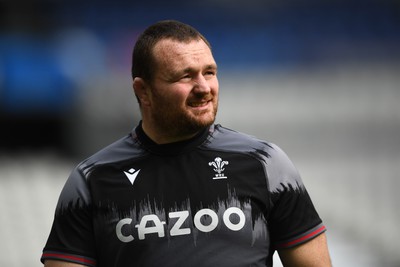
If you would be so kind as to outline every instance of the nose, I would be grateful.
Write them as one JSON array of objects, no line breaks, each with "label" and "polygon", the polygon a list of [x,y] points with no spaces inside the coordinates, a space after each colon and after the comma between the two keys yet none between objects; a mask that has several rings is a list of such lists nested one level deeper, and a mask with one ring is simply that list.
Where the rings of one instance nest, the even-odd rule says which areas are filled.
[{"label": "nose", "polygon": [[195,92],[200,93],[208,93],[211,91],[211,87],[209,83],[205,77],[201,74],[200,73],[195,81],[194,88]]}]

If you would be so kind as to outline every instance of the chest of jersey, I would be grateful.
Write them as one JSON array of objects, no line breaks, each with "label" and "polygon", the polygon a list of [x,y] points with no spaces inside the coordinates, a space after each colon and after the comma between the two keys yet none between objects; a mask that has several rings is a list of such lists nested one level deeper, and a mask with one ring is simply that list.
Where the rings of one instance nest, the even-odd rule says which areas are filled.
[{"label": "chest of jersey", "polygon": [[[267,222],[265,218],[268,211],[268,192],[267,179],[261,163],[247,155],[201,150],[175,156],[161,156],[153,155],[99,167],[91,174],[89,180],[94,208],[95,237],[99,240],[97,251],[121,256],[121,260],[125,261],[126,254],[134,252],[135,262],[149,266],[165,265],[166,260],[173,266],[196,266],[187,262],[196,262],[196,256],[203,261],[208,259],[213,266],[217,257],[232,258],[232,266],[247,266],[234,255],[240,252],[242,260],[244,254],[265,264],[267,252],[269,248]],[[180,250],[183,255],[194,255],[191,259],[183,258],[175,253]]]}]

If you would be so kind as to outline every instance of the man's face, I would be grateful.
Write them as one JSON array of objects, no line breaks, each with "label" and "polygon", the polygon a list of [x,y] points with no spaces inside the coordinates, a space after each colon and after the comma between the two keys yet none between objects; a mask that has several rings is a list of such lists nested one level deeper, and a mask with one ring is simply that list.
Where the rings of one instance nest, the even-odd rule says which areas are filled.
[{"label": "man's face", "polygon": [[217,76],[217,67],[210,49],[203,40],[194,40],[187,43],[180,42],[168,39],[164,39],[156,44],[153,51],[156,62],[156,68],[154,78],[151,84],[151,106],[150,110],[152,121],[158,129],[169,135],[181,136],[193,134],[205,127],[211,125],[214,121],[216,116],[218,104],[218,94],[219,86]]}]

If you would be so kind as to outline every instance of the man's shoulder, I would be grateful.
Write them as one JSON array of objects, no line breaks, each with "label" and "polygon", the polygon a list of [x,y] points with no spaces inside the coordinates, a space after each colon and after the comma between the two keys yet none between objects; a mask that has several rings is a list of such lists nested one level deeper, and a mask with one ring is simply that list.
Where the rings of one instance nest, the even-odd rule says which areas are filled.
[{"label": "man's shoulder", "polygon": [[268,152],[276,146],[273,143],[263,140],[251,135],[238,131],[225,127],[217,123],[213,128],[210,135],[211,136],[210,141],[208,144],[209,147],[217,149],[224,150],[240,152],[263,151]]},{"label": "man's shoulder", "polygon": [[237,142],[240,143],[246,142],[248,144],[244,146],[254,145],[255,144],[270,147],[273,145],[270,141],[263,140],[255,136],[226,127],[223,126],[219,124],[216,124],[212,130],[212,133],[213,137],[221,143],[234,144]]},{"label": "man's shoulder", "polygon": [[139,143],[130,133],[98,151],[81,162],[78,166],[78,168],[85,172],[97,166],[115,163],[133,159],[142,156],[144,152]]}]

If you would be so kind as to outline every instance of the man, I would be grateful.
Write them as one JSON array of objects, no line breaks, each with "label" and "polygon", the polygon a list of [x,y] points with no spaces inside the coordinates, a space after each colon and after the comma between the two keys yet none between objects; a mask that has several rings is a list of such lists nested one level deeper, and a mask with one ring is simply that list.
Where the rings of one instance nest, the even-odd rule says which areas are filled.
[{"label": "man", "polygon": [[133,87],[141,109],[142,120],[132,133],[97,153],[77,166],[69,178],[60,196],[51,233],[43,252],[42,259],[46,267],[81,266],[141,266],[272,266],[273,251],[278,250],[284,266],[295,266],[320,267],[331,266],[322,222],[314,208],[300,177],[288,158],[277,146],[214,124],[218,105],[218,89],[217,68],[208,41],[192,27],[176,21],[162,21],[151,26],[142,33],[134,48],[132,65]]}]

